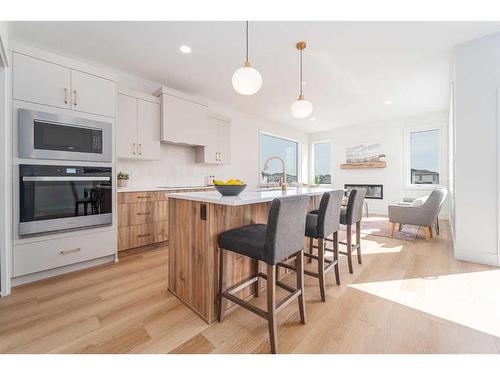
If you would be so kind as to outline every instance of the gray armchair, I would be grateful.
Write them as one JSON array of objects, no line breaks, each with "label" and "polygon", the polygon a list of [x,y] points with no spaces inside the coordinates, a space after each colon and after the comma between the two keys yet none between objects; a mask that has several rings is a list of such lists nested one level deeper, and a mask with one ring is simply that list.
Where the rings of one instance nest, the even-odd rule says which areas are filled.
[{"label": "gray armchair", "polygon": [[437,220],[440,209],[447,195],[447,188],[436,188],[427,196],[419,198],[407,203],[388,206],[389,216],[389,220],[391,224],[391,236],[394,232],[395,228],[395,224],[404,225],[404,224],[420,226],[424,227],[426,237],[433,237],[433,227]]}]

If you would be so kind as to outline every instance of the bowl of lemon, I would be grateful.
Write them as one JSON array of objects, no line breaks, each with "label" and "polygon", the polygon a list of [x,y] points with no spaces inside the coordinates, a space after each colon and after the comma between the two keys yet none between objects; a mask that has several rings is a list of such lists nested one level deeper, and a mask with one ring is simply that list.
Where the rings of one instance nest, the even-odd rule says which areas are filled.
[{"label": "bowl of lemon", "polygon": [[230,179],[224,182],[220,180],[214,180],[214,187],[221,195],[226,196],[237,196],[245,189],[247,185],[242,181],[238,179]]}]

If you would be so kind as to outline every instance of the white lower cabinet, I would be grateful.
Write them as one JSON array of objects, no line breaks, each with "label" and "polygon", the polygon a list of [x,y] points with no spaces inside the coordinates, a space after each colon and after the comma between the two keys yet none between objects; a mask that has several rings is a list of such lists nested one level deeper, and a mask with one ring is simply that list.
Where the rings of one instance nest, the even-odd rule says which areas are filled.
[{"label": "white lower cabinet", "polygon": [[196,162],[201,163],[222,165],[223,164],[231,164],[231,151],[230,147],[231,143],[231,125],[230,120],[210,116],[207,124],[210,135],[206,139],[206,146],[199,146],[196,150]]},{"label": "white lower cabinet", "polygon": [[116,254],[116,230],[82,235],[77,235],[49,240],[25,244],[15,245],[13,253],[13,277],[17,277],[64,266],[89,260]]},{"label": "white lower cabinet", "polygon": [[[134,96],[130,89],[125,93],[118,93],[118,107],[116,124],[117,134],[117,144],[116,149],[118,158],[138,159],[147,160],[160,160],[160,108],[159,99],[152,96],[147,100]],[[140,96],[146,97],[144,94]]]}]

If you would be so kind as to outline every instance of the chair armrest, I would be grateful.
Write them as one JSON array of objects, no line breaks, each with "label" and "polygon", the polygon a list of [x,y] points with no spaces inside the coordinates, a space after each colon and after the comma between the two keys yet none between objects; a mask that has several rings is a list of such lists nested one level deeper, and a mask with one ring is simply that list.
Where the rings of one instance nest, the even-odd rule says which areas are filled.
[{"label": "chair armrest", "polygon": [[389,221],[393,223],[397,223],[414,225],[421,226],[429,226],[433,224],[431,216],[429,215],[429,211],[424,209],[421,207],[404,206],[396,205],[389,205],[388,209],[389,215]]}]

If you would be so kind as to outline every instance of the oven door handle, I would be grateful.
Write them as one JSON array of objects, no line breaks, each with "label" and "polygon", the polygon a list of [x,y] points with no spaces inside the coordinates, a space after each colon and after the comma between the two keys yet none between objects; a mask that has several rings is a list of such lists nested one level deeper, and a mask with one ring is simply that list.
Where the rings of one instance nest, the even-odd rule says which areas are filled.
[{"label": "oven door handle", "polygon": [[110,181],[112,177],[94,176],[22,176],[22,180],[27,182],[34,181]]}]

